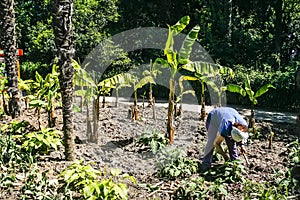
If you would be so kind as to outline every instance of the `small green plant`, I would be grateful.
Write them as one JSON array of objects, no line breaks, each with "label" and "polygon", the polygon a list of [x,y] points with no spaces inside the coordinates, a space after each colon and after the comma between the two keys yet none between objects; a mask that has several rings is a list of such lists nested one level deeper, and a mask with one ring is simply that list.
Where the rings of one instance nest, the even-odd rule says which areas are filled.
[{"label": "small green plant", "polygon": [[90,164],[92,163],[83,164],[83,160],[73,162],[73,163],[62,172],[59,177],[64,179],[59,180],[63,183],[63,187],[65,194],[69,195],[75,192],[79,192],[81,196],[85,199],[109,199],[114,200],[119,199],[124,200],[128,198],[128,187],[124,181],[128,179],[135,183],[135,179],[127,174],[121,175],[121,170],[115,169],[101,171],[95,170]]},{"label": "small green plant", "polygon": [[158,164],[159,169],[158,174],[159,177],[165,177],[170,179],[174,179],[178,177],[186,177],[191,175],[197,172],[198,168],[198,165],[196,161],[186,158],[186,156],[182,150],[176,148],[174,149],[170,148],[172,149],[167,149],[161,150],[163,151],[159,153]]},{"label": "small green plant", "polygon": [[207,191],[207,187],[205,187],[205,183],[204,185],[205,179],[202,177],[197,177],[195,178],[194,178],[182,180],[179,186],[176,190],[174,195],[175,199],[181,200],[192,199],[205,199]]},{"label": "small green plant", "polygon": [[220,178],[217,179],[209,185],[208,189],[208,193],[206,193],[206,195],[211,196],[212,196],[216,199],[224,199],[225,195],[226,197],[228,193],[226,189],[226,185],[224,184],[222,179]]},{"label": "small green plant", "polygon": [[37,167],[35,164],[33,168],[26,177],[26,180],[24,180],[25,184],[22,186],[21,191],[22,195],[22,199],[45,199],[52,200],[56,199],[57,192],[58,180],[56,179],[51,180],[46,176],[46,172],[45,171],[41,172],[40,171]]},{"label": "small green plant", "polygon": [[294,165],[299,165],[300,163],[300,144],[298,140],[295,140],[295,141],[287,145],[288,148],[290,152],[289,155],[288,155],[291,160],[291,164]]},{"label": "small green plant", "polygon": [[241,164],[241,161],[237,160],[233,160],[235,161],[230,161],[226,162],[221,166],[216,169],[211,169],[203,174],[205,175],[209,175],[218,179],[222,180],[222,182],[230,183],[239,182],[245,182],[244,174],[246,173],[245,167]]},{"label": "small green plant", "polygon": [[275,200],[283,200],[287,199],[285,195],[283,193],[282,195],[282,190],[281,186],[276,187],[275,185],[271,185],[267,182],[262,183],[258,183],[253,181],[247,180],[244,184],[244,199],[246,200],[255,199],[264,200],[268,199]]},{"label": "small green plant", "polygon": [[50,128],[44,128],[40,131],[36,132],[32,132],[25,134],[21,140],[22,140],[22,148],[27,152],[29,152],[34,155],[37,153],[42,154],[49,154],[51,150],[57,150],[59,146],[62,146],[62,139],[60,138],[61,132],[57,130]]},{"label": "small green plant", "polygon": [[230,84],[226,85],[226,90],[229,90],[227,91],[237,93],[243,96],[246,96],[246,94],[251,102],[251,114],[249,122],[249,128],[253,128],[253,133],[256,134],[255,120],[254,115],[254,106],[258,104],[258,100],[257,99],[264,94],[269,91],[269,88],[277,89],[271,84],[266,84],[261,87],[255,92],[251,89],[251,87],[250,80],[248,75],[246,75],[244,83],[244,88],[238,85],[232,84]]},{"label": "small green plant", "polygon": [[31,156],[26,154],[20,153],[20,142],[14,138],[18,137],[22,137],[22,134],[27,133],[31,128],[28,122],[24,121],[23,121],[14,120],[10,122],[1,126],[0,135],[1,139],[0,140],[0,163],[9,163],[10,161],[10,164],[14,163],[13,161],[19,160],[22,156],[22,158],[26,157],[31,158]]},{"label": "small green plant", "polygon": [[165,139],[164,133],[158,132],[160,131],[154,131],[151,133],[147,132],[140,137],[138,138],[136,142],[145,146],[149,146],[154,154],[161,149],[165,147],[168,143],[168,139],[166,137]]}]

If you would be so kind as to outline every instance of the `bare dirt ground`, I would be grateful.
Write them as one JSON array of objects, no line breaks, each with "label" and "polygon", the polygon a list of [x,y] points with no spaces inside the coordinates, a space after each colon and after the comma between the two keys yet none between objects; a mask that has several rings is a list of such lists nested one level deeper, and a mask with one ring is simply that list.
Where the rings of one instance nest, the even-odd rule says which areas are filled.
[{"label": "bare dirt ground", "polygon": [[[157,115],[156,121],[152,117],[152,109],[148,107],[144,108],[140,107],[140,119],[136,121],[132,121],[128,116],[128,105],[124,104],[120,104],[118,108],[110,106],[100,109],[100,115],[99,140],[92,143],[86,142],[86,111],[75,113],[74,118],[74,125],[76,137],[76,158],[95,162],[94,167],[100,169],[107,167],[120,168],[124,172],[128,173],[136,178],[137,184],[130,184],[129,199],[173,199],[173,193],[178,185],[179,180],[170,181],[161,179],[156,176],[158,169],[156,155],[149,151],[141,150],[140,146],[136,144],[136,139],[144,134],[148,134],[154,130],[164,132],[166,131],[166,123],[167,109],[163,107],[157,107],[156,111]],[[248,153],[249,165],[247,165],[245,159],[241,156],[240,158],[243,162],[246,169],[245,178],[259,182],[266,181],[272,182],[274,179],[273,174],[281,170],[286,171],[289,164],[288,154],[290,150],[285,146],[296,139],[296,124],[283,122],[283,123],[268,121],[258,120],[257,124],[259,136],[258,139],[251,139],[247,147]],[[177,147],[183,150],[187,153],[188,157],[197,161],[201,159],[206,141],[206,136],[205,123],[199,120],[199,115],[197,112],[183,111],[181,118],[176,121],[176,129],[175,143],[171,147]],[[39,162],[39,166],[46,171],[50,171],[49,177],[55,177],[70,163],[64,161],[63,148],[61,151],[52,153],[49,157]],[[242,186],[238,184],[230,184],[227,189],[230,194],[225,199],[240,199],[239,195],[242,191]],[[24,113],[22,119],[28,121],[35,126],[37,126],[37,119],[33,110]],[[272,148],[268,149],[269,126],[274,133]],[[57,129],[62,129],[61,110],[58,110],[59,117]],[[158,190],[154,191],[150,191],[145,186],[146,184],[157,186]],[[42,126],[46,126],[46,116],[44,113]],[[223,161],[215,160],[215,166],[221,165]]]}]

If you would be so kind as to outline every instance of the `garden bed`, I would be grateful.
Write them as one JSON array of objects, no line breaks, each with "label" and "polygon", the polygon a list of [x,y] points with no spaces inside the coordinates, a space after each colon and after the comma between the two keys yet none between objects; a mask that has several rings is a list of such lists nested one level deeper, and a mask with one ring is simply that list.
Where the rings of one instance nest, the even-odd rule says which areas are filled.
[{"label": "garden bed", "polygon": [[[287,145],[296,140],[296,124],[257,121],[258,135],[250,139],[247,147],[249,164],[247,165],[244,157],[240,156],[241,163],[235,166],[244,168],[239,171],[237,169],[238,176],[224,182],[216,184],[215,179],[220,178],[226,181],[224,161],[215,155],[213,169],[207,172],[202,171],[200,166],[196,173],[189,175],[170,178],[159,176],[160,167],[163,163],[161,149],[153,153],[150,147],[137,142],[138,138],[149,136],[155,132],[165,132],[166,124],[167,108],[156,108],[157,120],[152,119],[152,109],[147,106],[143,109],[140,105],[140,120],[134,121],[128,117],[128,105],[121,104],[118,108],[112,107],[100,108],[99,141],[87,142],[86,131],[86,111],[75,113],[74,120],[76,139],[76,145],[75,150],[76,158],[94,162],[92,166],[96,169],[101,170],[105,168],[118,168],[132,176],[136,179],[137,183],[127,182],[129,189],[129,199],[185,199],[205,196],[208,199],[239,199],[243,196],[255,196],[254,192],[262,192],[261,185],[267,183],[270,189],[273,186],[279,187],[278,180],[284,178],[290,166],[289,149]],[[177,127],[174,144],[165,148],[184,152],[187,158],[200,165],[206,142],[205,122],[199,120],[199,113],[183,111],[182,116],[175,121]],[[57,175],[70,163],[63,161],[63,148],[58,152],[53,152],[48,156],[39,156],[38,167],[41,171],[45,171],[49,179],[57,179]],[[0,199],[13,199],[19,196],[19,187],[15,186],[12,190],[1,190]],[[32,125],[37,127],[36,118],[32,110],[24,114],[23,119],[29,121]],[[272,148],[269,148],[269,126],[274,133]],[[287,195],[296,198],[298,191],[294,190]],[[59,115],[58,128],[61,129],[62,123],[61,115]],[[284,193],[283,188],[278,188],[278,193]],[[196,189],[191,186],[192,182],[196,183]],[[233,164],[226,164],[227,167],[233,167]],[[228,177],[233,175],[230,169]],[[198,188],[199,194],[193,194]],[[207,191],[201,195],[200,191]],[[46,120],[42,125],[46,126]],[[163,156],[171,156],[169,153]]]}]

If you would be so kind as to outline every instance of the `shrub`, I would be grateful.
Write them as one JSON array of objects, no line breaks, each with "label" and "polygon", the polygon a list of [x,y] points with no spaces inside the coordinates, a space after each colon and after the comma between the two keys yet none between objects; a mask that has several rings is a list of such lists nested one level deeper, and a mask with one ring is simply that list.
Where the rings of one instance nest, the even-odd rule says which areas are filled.
[{"label": "shrub", "polygon": [[159,153],[158,158],[158,165],[159,169],[158,174],[159,177],[165,177],[170,179],[174,179],[178,177],[185,177],[190,176],[195,173],[196,173],[198,169],[198,165],[196,161],[186,158],[186,156],[183,151],[177,148],[173,149],[172,148],[170,149],[165,149],[161,152]]},{"label": "shrub", "polygon": [[158,131],[154,131],[152,132],[147,132],[137,139],[137,143],[146,146],[150,147],[152,152],[155,154],[158,151],[163,148],[168,144],[168,140],[165,136],[164,133]]},{"label": "shrub", "polygon": [[118,199],[127,199],[128,193],[128,188],[126,184],[125,185],[125,180],[128,179],[135,183],[135,179],[127,174],[121,175],[121,170],[115,169],[100,171],[96,170],[90,165],[91,163],[84,164],[82,159],[79,161],[73,162],[70,166],[63,170],[59,176],[61,179],[60,180],[63,184],[62,188],[66,196],[72,197],[72,193],[79,192],[81,196],[87,199],[109,199],[113,200]]}]

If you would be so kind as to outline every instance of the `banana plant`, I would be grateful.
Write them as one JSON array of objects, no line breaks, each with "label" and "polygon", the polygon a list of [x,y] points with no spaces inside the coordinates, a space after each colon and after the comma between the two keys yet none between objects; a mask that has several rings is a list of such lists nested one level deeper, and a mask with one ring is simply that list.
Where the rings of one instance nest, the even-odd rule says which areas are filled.
[{"label": "banana plant", "polygon": [[[176,99],[176,104],[180,103],[179,108],[177,112],[175,110],[175,116],[181,116],[182,114],[182,104],[183,96],[189,94],[193,95],[194,97],[195,95],[195,91],[193,90],[184,90],[183,81],[187,81],[192,79],[195,77],[186,76],[184,75],[180,77],[178,83],[179,83],[179,87],[180,91],[179,95]],[[175,104],[175,109],[177,109],[177,107]]]},{"label": "banana plant", "polygon": [[[99,135],[98,131],[99,125],[99,107],[100,109],[99,102],[100,96],[104,94],[104,93],[109,94],[111,89],[115,88],[117,84],[122,84],[130,79],[131,75],[124,73],[118,74],[98,82],[95,74],[92,74],[86,71],[85,68],[87,65],[82,68],[77,62],[73,60],[73,66],[76,72],[75,71],[74,81],[73,81],[75,85],[80,86],[80,89],[75,91],[75,95],[84,97],[84,104],[87,108],[87,137],[88,141],[92,142],[94,141],[98,141]],[[93,98],[93,120],[91,118],[89,115],[89,110],[88,105]],[[93,129],[91,123],[93,121]]]},{"label": "banana plant", "polygon": [[134,107],[133,112],[134,116],[134,120],[137,120],[138,118],[138,114],[137,99],[137,90],[141,88],[147,84],[155,84],[154,78],[153,77],[153,73],[152,75],[150,71],[149,74],[146,70],[146,74],[144,70],[144,73],[143,73],[145,76],[139,80],[138,79],[135,75],[135,78],[133,79],[134,89]]},{"label": "banana plant", "polygon": [[[156,79],[158,75],[162,73],[160,69],[160,65],[153,65],[152,60],[152,58],[150,61],[149,70],[142,71],[144,72],[142,74],[144,77],[151,76],[154,81]],[[156,102],[154,102],[153,91],[153,83],[150,82],[149,85],[149,106],[154,106],[152,105]]]},{"label": "banana plant", "polygon": [[30,79],[28,80],[22,80],[20,77],[18,80],[18,87],[20,91],[24,91],[26,94],[24,101],[25,101],[25,109],[27,110],[29,107],[28,102],[29,104],[29,96],[27,95],[31,95],[31,92],[32,86],[34,82],[34,81]]},{"label": "banana plant", "polygon": [[60,89],[58,76],[59,76],[58,70],[58,66],[54,65],[53,64],[52,71],[52,72],[46,75],[45,80],[37,71],[35,77],[36,81],[32,84],[33,90],[37,91],[32,95],[34,96],[33,100],[38,100],[46,102],[46,104],[44,104],[44,106],[47,112],[48,118],[48,125],[50,128],[55,126],[56,121],[56,117],[55,106],[56,100],[60,98],[59,87]]},{"label": "banana plant", "polygon": [[255,126],[255,121],[254,106],[257,105],[258,101],[257,98],[268,92],[269,88],[277,89],[271,84],[266,84],[261,87],[255,92],[251,89],[250,80],[248,75],[247,74],[244,83],[244,88],[238,85],[234,84],[230,84],[226,85],[226,88],[225,88],[227,91],[237,93],[243,96],[246,96],[246,94],[251,102],[251,113],[249,123],[249,128],[253,128],[253,133],[255,134],[256,131]]},{"label": "banana plant", "polygon": [[35,100],[30,101],[29,106],[34,107],[36,109],[37,113],[38,129],[39,130],[41,130],[41,119],[40,121],[41,115],[41,111],[40,113],[41,108],[45,107],[46,105],[47,107],[47,103],[43,101],[38,99],[33,99]]},{"label": "banana plant", "polygon": [[166,137],[168,137],[171,144],[175,143],[174,142],[175,129],[174,124],[174,117],[175,95],[175,86],[176,82],[175,77],[182,67],[182,66],[187,64],[191,61],[189,59],[193,44],[197,38],[200,27],[197,25],[194,27],[192,29],[185,38],[178,53],[174,48],[174,38],[185,29],[188,24],[189,24],[190,18],[189,16],[183,16],[175,25],[169,26],[168,37],[165,45],[164,52],[166,59],[161,58],[157,58],[154,64],[159,64],[166,67],[170,70],[169,89],[168,109],[167,132]]},{"label": "banana plant", "polygon": [[126,72],[122,78],[121,76],[118,82],[118,84],[117,82],[115,88],[116,96],[115,103],[115,107],[118,107],[119,105],[119,90],[122,88],[126,87],[130,87],[131,86],[130,82],[131,84],[131,75],[127,73]]}]

